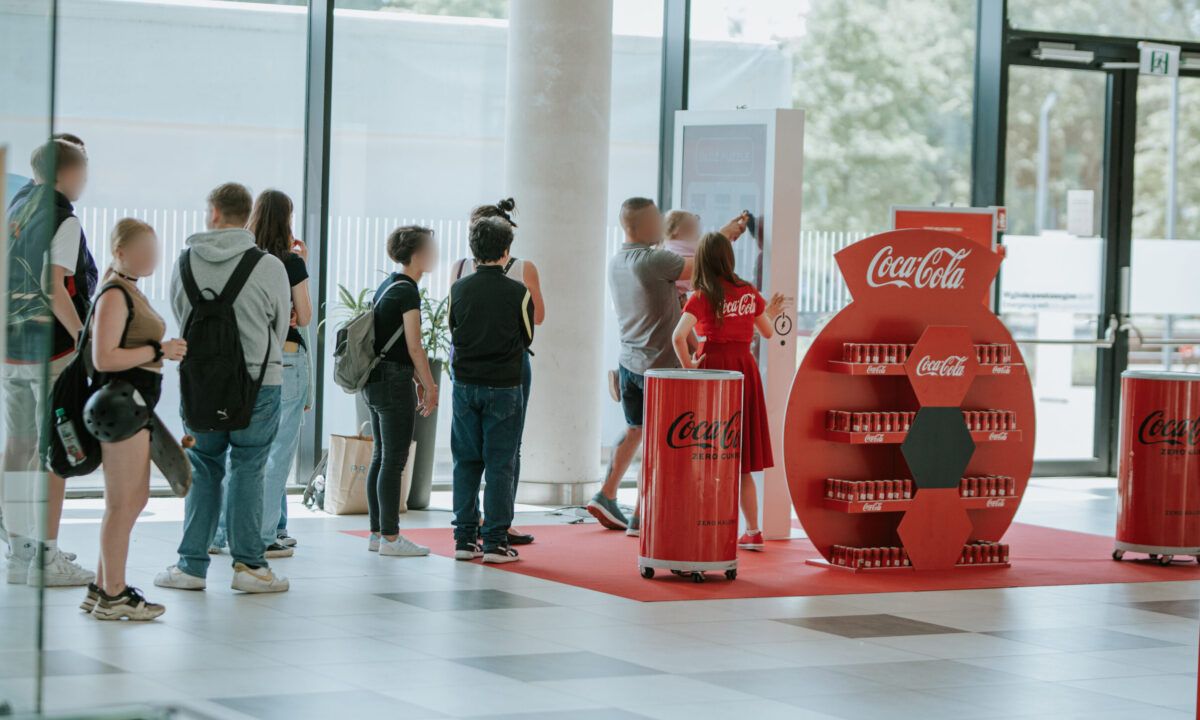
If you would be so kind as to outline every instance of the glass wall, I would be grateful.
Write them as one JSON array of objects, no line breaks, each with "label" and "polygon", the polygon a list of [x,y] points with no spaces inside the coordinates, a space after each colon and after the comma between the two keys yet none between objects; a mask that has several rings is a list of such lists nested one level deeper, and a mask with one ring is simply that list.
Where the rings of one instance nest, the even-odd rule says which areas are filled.
[{"label": "glass wall", "polygon": [[[53,77],[51,0],[33,0],[0,6],[0,195],[3,199],[4,215],[0,230],[0,275],[5,285],[0,295],[0,312],[6,319],[9,331],[0,334],[5,359],[0,387],[1,432],[4,456],[0,465],[0,541],[5,542],[5,583],[0,586],[0,716],[40,711],[42,681],[41,626],[43,595],[38,572],[30,576],[28,551],[40,540],[58,536],[47,527],[47,479],[37,460],[39,443],[35,407],[44,404],[49,343],[25,343],[17,332],[50,322],[49,307],[14,291],[29,289],[29,276],[19,264],[10,271],[10,258],[43,256],[50,241],[52,230],[35,231],[23,223],[22,252],[10,252],[9,224],[17,214],[7,210],[19,192],[26,197],[32,173],[30,163],[32,152],[50,137]],[[46,194],[41,201],[30,199],[23,209],[49,210],[53,197]],[[7,552],[10,541],[15,551]],[[15,318],[20,306],[20,322]]]},{"label": "glass wall", "polygon": [[[750,3],[737,0],[695,0],[692,4],[689,109],[798,107],[806,109],[803,225],[801,256],[826,257],[857,238],[888,229],[892,205],[969,204],[975,17],[975,2],[968,0],[815,0],[805,3],[776,0]],[[797,303],[802,327],[812,328],[819,317],[837,311],[849,298],[844,292],[819,292],[831,284],[842,286],[832,262],[821,277],[801,288]],[[898,28],[920,28],[920,32],[897,32]]]},{"label": "glass wall", "polygon": [[[77,134],[87,143],[91,162],[89,186],[77,207],[87,238],[101,269],[110,261],[108,235],[116,220],[128,216],[139,217],[155,227],[163,247],[159,271],[141,284],[157,310],[168,322],[168,338],[179,334],[169,305],[169,286],[177,258],[190,234],[206,229],[206,196],[213,187],[227,181],[241,182],[255,194],[270,187],[282,190],[296,200],[296,218],[301,217],[306,45],[306,11],[304,0],[293,0],[291,4],[174,2],[167,0],[131,3],[120,0],[59,0],[56,129]],[[178,408],[178,374],[169,370],[164,376],[162,407]],[[181,431],[178,412],[162,412],[163,420]]]},{"label": "glass wall", "polygon": [[1009,23],[1015,28],[1045,30],[1066,33],[1180,40],[1184,41],[1200,39],[1200,3],[1195,0],[1176,0],[1168,3],[1157,0],[1123,0],[1119,2],[1095,2],[1091,0],[1059,0],[1055,2],[1040,0],[1008,0]]}]

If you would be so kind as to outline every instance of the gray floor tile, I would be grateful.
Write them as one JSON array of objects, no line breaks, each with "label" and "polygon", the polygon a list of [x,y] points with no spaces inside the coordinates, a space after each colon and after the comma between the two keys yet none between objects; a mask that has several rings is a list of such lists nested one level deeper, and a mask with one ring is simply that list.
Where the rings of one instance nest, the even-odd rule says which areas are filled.
[{"label": "gray floor tile", "polygon": [[854,615],[776,619],[776,621],[847,638],[871,638],[956,633],[966,631],[959,629],[910,619],[888,614],[871,614],[869,615]]},{"label": "gray floor tile", "polygon": [[843,665],[831,669],[835,672],[868,679],[886,685],[915,690],[938,687],[970,686],[1025,681],[1025,677],[998,670],[982,670],[977,666],[952,660],[931,660],[925,661],[895,662]]},{"label": "gray floor tile", "polygon": [[963,702],[949,698],[939,697],[916,691],[891,689],[880,692],[800,696],[782,699],[782,702],[847,720],[879,720],[883,718],[919,718],[923,720],[962,720],[998,717],[994,712],[982,710],[970,702]]},{"label": "gray floor tile", "polygon": [[595,653],[583,651],[579,652],[551,653],[459,658],[453,662],[525,682],[583,679],[659,674],[658,670]]},{"label": "gray floor tile", "polygon": [[1167,614],[1192,619],[1200,619],[1200,599],[1183,599],[1181,600],[1168,600],[1119,603],[1127,607],[1146,611]]},{"label": "gray floor tile", "polygon": [[334,717],[351,718],[384,717],[396,720],[445,717],[440,713],[367,690],[358,690],[350,692],[334,692],[252,696],[214,699],[215,703],[260,720],[327,720]]},{"label": "gray floor tile", "polygon": [[478,590],[458,590],[415,592],[383,593],[376,594],[383,598],[433,611],[458,611],[550,607],[555,604],[501,590],[487,589]]},{"label": "gray floor tile", "polygon": [[770,669],[697,673],[686,675],[691,678],[748,694],[769,699],[795,696],[799,694],[844,693],[884,690],[888,686],[869,678],[839,673],[828,669],[813,667],[795,667]]},{"label": "gray floor tile", "polygon": [[[121,673],[126,672],[118,667],[70,650],[47,650],[42,655],[43,671],[46,676],[95,675]],[[33,651],[0,652],[0,679],[33,678],[37,671],[37,653]]]},{"label": "gray floor tile", "polygon": [[984,634],[1024,643],[1051,648],[1068,652],[1085,652],[1166,647],[1180,644],[1153,638],[1092,627],[1082,628],[1040,629],[993,631]]}]

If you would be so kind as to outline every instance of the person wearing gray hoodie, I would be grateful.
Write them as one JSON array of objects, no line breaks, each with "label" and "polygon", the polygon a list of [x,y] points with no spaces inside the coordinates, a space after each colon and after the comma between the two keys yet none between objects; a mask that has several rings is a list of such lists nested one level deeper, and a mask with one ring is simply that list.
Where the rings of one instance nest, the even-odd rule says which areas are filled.
[{"label": "person wearing gray hoodie", "polygon": [[[265,355],[267,362],[249,426],[243,429],[225,432],[192,432],[197,442],[187,450],[194,478],[186,500],[183,538],[179,547],[179,561],[157,576],[154,583],[161,587],[196,590],[205,589],[209,555],[222,506],[222,484],[228,466],[227,526],[234,571],[232,589],[254,593],[287,591],[288,579],[275,575],[267,565],[261,529],[264,467],[279,425],[282,373],[282,349],[290,322],[291,294],[285,268],[279,259],[267,254],[259,260],[233,304],[247,370],[252,378],[259,377]],[[188,237],[190,268],[200,291],[220,292],[247,251],[258,252],[254,237],[245,227],[251,211],[252,196],[241,184],[227,183],[214,189],[208,198],[208,230]],[[172,307],[178,325],[183,328],[192,309],[178,271],[171,281]]]}]

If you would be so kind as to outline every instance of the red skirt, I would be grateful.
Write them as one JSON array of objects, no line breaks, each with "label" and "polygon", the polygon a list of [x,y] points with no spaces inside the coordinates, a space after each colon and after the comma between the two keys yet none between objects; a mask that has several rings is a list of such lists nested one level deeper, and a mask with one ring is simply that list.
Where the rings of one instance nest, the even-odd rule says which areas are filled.
[{"label": "red skirt", "polygon": [[750,351],[750,343],[735,342],[721,343],[711,342],[705,344],[702,351],[705,356],[700,366],[704,369],[739,371],[743,374],[743,401],[741,451],[741,472],[746,473],[760,471],[774,466],[768,419],[760,371]]}]

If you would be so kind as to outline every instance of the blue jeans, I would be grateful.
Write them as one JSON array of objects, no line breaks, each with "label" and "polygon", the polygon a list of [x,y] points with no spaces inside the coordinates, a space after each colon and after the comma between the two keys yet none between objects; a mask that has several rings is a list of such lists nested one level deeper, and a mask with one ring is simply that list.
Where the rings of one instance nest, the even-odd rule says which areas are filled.
[{"label": "blue jeans", "polygon": [[[297,453],[309,379],[309,361],[307,351],[301,350],[294,353],[284,353],[279,429],[270,451],[264,472],[263,519],[263,541],[268,546],[276,542],[280,532],[287,529],[287,505],[286,484]],[[227,545],[227,516],[229,501],[228,478],[225,483],[224,502],[213,546],[223,548]]]},{"label": "blue jeans", "polygon": [[277,436],[272,444],[265,468],[264,479],[262,538],[267,546],[276,542],[280,528],[286,528],[286,487],[297,453],[309,379],[309,361],[307,352],[302,349],[296,353],[283,353],[283,375],[281,389],[280,417]]},{"label": "blue jeans", "polygon": [[451,446],[454,463],[453,486],[454,535],[456,542],[474,542],[480,534],[478,497],[481,481],[486,477],[483,505],[485,523],[481,531],[485,547],[492,548],[506,543],[508,530],[512,522],[515,487],[514,474],[521,431],[523,399],[520,387],[500,388],[455,383],[453,389],[453,410]]},{"label": "blue jeans", "polygon": [[531,391],[532,383],[530,355],[527,350],[523,358],[522,381],[521,389],[522,401],[520,424],[520,436],[518,442],[513,481],[514,489],[514,502],[515,500],[515,489],[520,480],[521,460],[521,449],[523,442],[523,435]]},{"label": "blue jeans", "polygon": [[227,517],[232,560],[256,567],[266,566],[262,529],[264,469],[279,426],[281,399],[281,386],[262,386],[259,391],[249,427],[231,432],[188,432],[195,437],[195,445],[186,451],[192,467],[192,485],[186,499],[183,538],[179,546],[179,569],[190,575],[205,578],[210,560],[207,550],[214,540],[223,502],[222,482],[225,477],[227,460],[229,469]]}]

